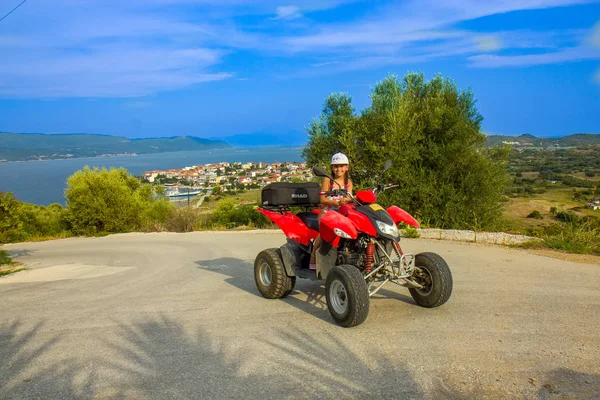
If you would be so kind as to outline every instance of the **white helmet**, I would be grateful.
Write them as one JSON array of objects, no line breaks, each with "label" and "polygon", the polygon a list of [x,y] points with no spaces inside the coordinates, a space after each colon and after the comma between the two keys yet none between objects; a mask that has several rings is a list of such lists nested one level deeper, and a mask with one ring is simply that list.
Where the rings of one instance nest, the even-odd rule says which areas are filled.
[{"label": "white helmet", "polygon": [[333,155],[331,161],[331,165],[345,164],[349,164],[349,162],[347,156],[340,152]]}]

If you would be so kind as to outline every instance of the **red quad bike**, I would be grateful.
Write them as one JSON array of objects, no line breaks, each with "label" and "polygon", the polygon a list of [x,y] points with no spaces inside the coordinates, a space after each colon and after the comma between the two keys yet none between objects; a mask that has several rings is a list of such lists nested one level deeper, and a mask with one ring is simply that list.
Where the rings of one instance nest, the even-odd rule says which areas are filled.
[{"label": "red quad bike", "polygon": [[[453,284],[451,272],[447,264],[441,256],[430,252],[415,254],[404,253],[400,246],[400,235],[397,226],[400,222],[419,228],[418,222],[407,212],[396,206],[385,209],[376,203],[377,194],[395,186],[381,184],[370,190],[358,191],[355,197],[342,188],[322,193],[317,183],[272,183],[262,190],[262,206],[257,209],[282,229],[287,238],[287,243],[280,247],[261,251],[256,258],[254,266],[254,275],[257,288],[266,299],[284,298],[292,292],[297,277],[309,279],[326,281],[326,297],[328,308],[334,320],[343,327],[351,327],[364,323],[369,311],[369,298],[390,282],[406,287],[417,304],[429,308],[437,307],[445,303],[451,296]],[[318,223],[319,194],[330,196],[347,196],[353,202],[341,206],[339,210],[326,212]],[[323,241],[316,255],[317,266],[316,271],[308,269],[313,242],[319,233]],[[321,167],[313,167],[315,175],[332,179]],[[295,214],[290,212],[292,206],[299,206],[305,210]],[[384,172],[392,165],[389,161],[385,163]]]}]

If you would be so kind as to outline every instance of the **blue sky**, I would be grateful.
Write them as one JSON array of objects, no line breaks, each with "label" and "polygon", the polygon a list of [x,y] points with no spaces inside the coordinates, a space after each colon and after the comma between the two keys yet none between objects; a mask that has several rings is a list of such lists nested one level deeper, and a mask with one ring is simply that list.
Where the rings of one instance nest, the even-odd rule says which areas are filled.
[{"label": "blue sky", "polygon": [[[0,23],[0,131],[21,132],[70,133],[82,132],[139,137],[187,135],[217,137],[239,134],[264,133],[301,137],[311,118],[318,116],[326,96],[332,92],[349,92],[358,111],[368,106],[371,86],[391,73],[401,76],[410,71],[423,71],[429,78],[438,72],[454,80],[460,88],[472,88],[484,117],[483,132],[510,135],[528,133],[543,137],[585,132],[600,133],[600,2],[573,0],[413,0],[403,1],[311,0],[302,1],[190,0],[67,0],[42,2],[29,0]],[[1,0],[0,18],[21,0]]]}]

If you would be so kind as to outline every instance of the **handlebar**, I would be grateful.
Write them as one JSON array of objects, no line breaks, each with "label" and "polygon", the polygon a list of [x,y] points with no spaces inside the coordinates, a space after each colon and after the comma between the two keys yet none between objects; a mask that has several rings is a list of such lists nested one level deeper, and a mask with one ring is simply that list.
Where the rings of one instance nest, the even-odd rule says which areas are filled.
[{"label": "handlebar", "polygon": [[[347,191],[347,189],[335,189],[328,191],[320,191],[318,195],[331,196],[336,196],[349,197],[354,203],[358,204],[362,204],[353,194]],[[370,189],[376,196],[381,192],[390,189],[400,186],[396,184],[389,183],[387,184],[380,184]]]},{"label": "handlebar", "polygon": [[387,184],[379,184],[372,188],[371,189],[376,195],[378,192],[382,192],[389,189],[394,188],[399,186],[400,185],[389,183]]}]

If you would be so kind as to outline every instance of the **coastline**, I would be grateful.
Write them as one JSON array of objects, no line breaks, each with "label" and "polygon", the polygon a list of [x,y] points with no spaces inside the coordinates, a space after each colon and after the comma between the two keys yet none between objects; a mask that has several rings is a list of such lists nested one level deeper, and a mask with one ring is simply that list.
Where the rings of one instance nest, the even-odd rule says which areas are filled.
[{"label": "coastline", "polygon": [[225,148],[216,148],[197,150],[188,150],[166,151],[157,152],[137,153],[101,154],[103,155],[76,157],[63,157],[39,159],[33,159],[11,160],[0,159],[0,164],[23,163],[74,160],[83,160],[88,159],[93,160],[97,159],[123,157],[136,157],[153,155],[188,152],[192,151],[197,152],[232,151],[239,153],[250,153],[254,150],[261,149],[270,149],[282,151],[300,151],[306,147],[302,145],[285,147],[278,145],[273,145],[269,146],[249,146],[239,147],[233,146]]}]

